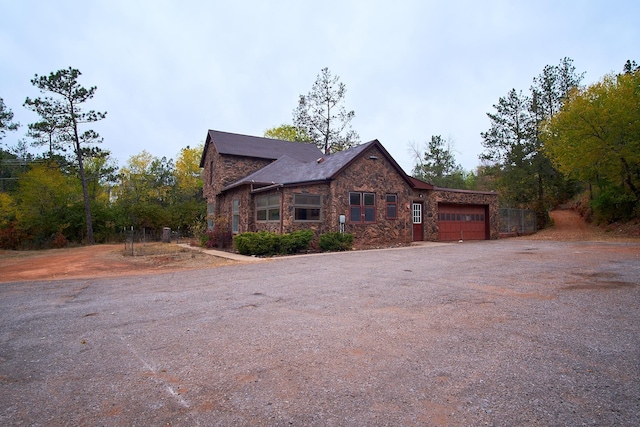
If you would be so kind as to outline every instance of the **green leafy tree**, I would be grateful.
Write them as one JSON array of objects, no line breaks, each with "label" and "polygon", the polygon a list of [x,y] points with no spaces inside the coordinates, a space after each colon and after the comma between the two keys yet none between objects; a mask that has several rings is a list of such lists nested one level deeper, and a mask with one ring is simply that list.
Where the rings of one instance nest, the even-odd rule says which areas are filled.
[{"label": "green leafy tree", "polygon": [[19,226],[25,233],[28,239],[38,246],[47,244],[47,241],[59,233],[63,234],[66,238],[79,239],[83,227],[79,226],[78,215],[82,216],[82,193],[76,180],[63,174],[60,168],[49,164],[41,163],[32,165],[29,170],[20,176],[18,189],[15,195],[16,207],[16,216]]},{"label": "green leafy tree", "polygon": [[203,183],[202,178],[202,172],[199,164],[203,149],[203,145],[201,144],[193,148],[188,146],[180,150],[175,163],[175,181],[177,187],[181,193],[190,198],[199,195],[201,196]]},{"label": "green leafy tree", "polygon": [[457,164],[454,155],[451,142],[444,139],[439,135],[434,135],[425,145],[425,150],[421,153],[418,147],[413,148],[416,164],[414,167],[412,175],[417,178],[431,183],[439,187],[452,188],[466,188],[467,185],[465,173],[461,165]]},{"label": "green leafy tree", "polygon": [[203,222],[206,215],[206,203],[203,197],[203,186],[201,169],[199,165],[203,148],[202,144],[193,148],[188,146],[180,150],[175,163],[175,197],[171,211],[171,219],[172,227],[177,227],[180,231],[194,232],[193,228],[199,223]]},{"label": "green leafy tree", "polygon": [[0,141],[5,137],[6,131],[13,131],[17,130],[20,125],[16,122],[12,122],[14,115],[12,111],[5,105],[4,100],[0,97]]},{"label": "green leafy tree", "polygon": [[635,60],[627,60],[623,67],[623,73],[626,74],[632,74],[640,70],[640,66],[637,64]]},{"label": "green leafy tree", "polygon": [[504,203],[521,207],[529,207],[529,203],[535,197],[531,190],[535,188],[535,179],[531,171],[530,159],[533,154],[532,138],[535,132],[535,125],[528,108],[530,100],[522,92],[513,89],[504,97],[499,98],[498,103],[494,105],[495,113],[486,113],[492,123],[490,129],[486,132],[481,133],[485,149],[480,159],[494,166],[491,170],[497,175],[495,181]]},{"label": "green leafy tree", "polygon": [[570,93],[567,102],[559,113],[547,119],[542,131],[545,151],[557,167],[569,175],[587,183],[598,193],[592,203],[603,221],[611,221],[628,218],[640,214],[640,93],[640,70],[632,68],[632,64],[628,61],[623,74],[606,76],[599,82],[583,89],[576,89]]},{"label": "green leafy tree", "polygon": [[314,83],[310,92],[306,95],[300,95],[298,106],[293,113],[293,123],[296,128],[303,130],[320,149],[327,154],[349,148],[359,143],[359,135],[351,129],[351,121],[355,115],[353,110],[347,111],[343,105],[346,92],[346,86],[340,82],[338,76],[332,76],[328,68],[323,68]]},{"label": "green leafy tree", "polygon": [[[33,141],[32,145],[37,147],[44,146],[48,146],[48,158],[53,160],[55,155],[64,151],[64,142],[62,137],[64,129],[64,124],[63,117],[56,113],[55,106],[40,99],[36,99],[31,101],[28,107],[39,115],[41,120],[37,122],[29,124],[27,134]],[[59,156],[55,161],[59,161],[61,156]]]},{"label": "green leafy tree", "polygon": [[121,216],[120,220],[123,226],[133,225],[137,228],[143,228],[159,229],[165,226],[170,226],[170,213],[168,209],[172,204],[174,194],[173,189],[175,185],[174,165],[172,160],[164,157],[160,159],[143,150],[140,154],[131,156],[126,165],[120,169],[119,178],[119,185],[117,189],[117,203]]},{"label": "green leafy tree", "polygon": [[501,200],[506,205],[536,210],[539,228],[546,226],[549,220],[547,209],[572,195],[575,190],[570,182],[549,160],[543,153],[539,130],[541,123],[558,112],[564,104],[570,91],[579,85],[583,75],[576,72],[571,59],[563,58],[557,66],[546,66],[538,77],[534,78],[530,96],[525,95],[520,91],[513,89],[494,106],[496,112],[487,114],[491,122],[491,128],[486,132],[481,133],[485,150],[481,155],[481,159],[489,165],[488,171],[496,175],[493,181],[501,195]]},{"label": "green leafy tree", "polygon": [[202,195],[202,180],[199,164],[203,146],[193,148],[187,147],[180,150],[175,163],[166,157],[158,158],[145,151],[130,157],[126,165],[120,169],[118,186],[115,190],[115,203],[119,226],[155,229],[168,227],[182,231],[187,231],[199,221],[205,219],[206,205]]},{"label": "green leafy tree", "polygon": [[168,159],[165,157],[159,158],[155,157],[152,161],[149,168],[149,174],[151,181],[152,196],[160,205],[165,207],[170,205],[173,201],[175,184],[176,184],[175,173],[175,165],[172,159]]},{"label": "green leafy tree", "polygon": [[28,154],[21,153],[21,143],[20,140],[16,146],[11,147],[7,150],[0,149],[0,192],[14,192],[17,188],[18,176],[27,170],[28,164],[34,159]]},{"label": "green leafy tree", "polygon": [[34,99],[26,98],[25,106],[40,114],[43,122],[55,124],[59,132],[61,142],[72,145],[81,183],[83,195],[87,233],[87,240],[88,244],[94,244],[93,226],[91,212],[91,207],[87,179],[84,168],[83,147],[102,142],[102,138],[93,130],[80,131],[80,126],[104,119],[107,114],[93,110],[83,111],[82,105],[93,98],[97,89],[95,86],[87,89],[79,84],[78,78],[81,74],[79,70],[70,67],[51,73],[47,76],[35,76],[30,82],[43,93],[51,95]]},{"label": "green leafy tree", "polygon": [[309,135],[307,134],[305,130],[291,125],[285,124],[280,125],[280,126],[268,129],[264,133],[264,137],[269,138],[283,140],[287,141],[308,143],[313,141]]},{"label": "green leafy tree", "polygon": [[0,230],[6,228],[11,222],[15,220],[16,214],[16,207],[14,199],[8,194],[0,191]]},{"label": "green leafy tree", "polygon": [[[12,121],[14,116],[13,112],[5,105],[4,100],[0,97],[0,142],[5,136],[7,131],[16,131],[20,124]],[[1,192],[11,187],[11,182],[9,182],[15,178],[11,174],[11,165],[7,165],[13,162],[5,155],[8,154],[4,150],[0,150],[0,168]]]},{"label": "green leafy tree", "polygon": [[[117,173],[118,169],[117,162],[112,158],[109,150],[103,150],[98,147],[83,147],[84,168],[91,202],[99,202],[104,204],[108,204],[111,189],[117,181]],[[72,169],[72,174],[77,172]]]}]

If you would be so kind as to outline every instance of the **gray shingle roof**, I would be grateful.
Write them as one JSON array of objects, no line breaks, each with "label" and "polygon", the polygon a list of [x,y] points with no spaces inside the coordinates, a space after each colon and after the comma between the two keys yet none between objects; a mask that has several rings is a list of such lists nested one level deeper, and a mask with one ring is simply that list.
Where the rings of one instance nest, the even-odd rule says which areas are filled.
[{"label": "gray shingle roof", "polygon": [[204,161],[209,145],[213,144],[219,154],[259,158],[274,161],[261,169],[227,186],[222,190],[226,190],[245,184],[269,185],[273,184],[286,185],[318,182],[333,179],[354,160],[369,148],[375,145],[411,187],[416,187],[416,183],[411,180],[379,142],[375,140],[353,147],[347,150],[329,155],[325,155],[313,144],[308,144],[209,130],[202,156],[200,167],[204,167]]},{"label": "gray shingle roof", "polygon": [[377,142],[376,140],[357,146],[347,150],[329,155],[322,155],[316,158],[312,161],[302,161],[285,155],[274,162],[246,177],[229,185],[224,189],[229,189],[240,185],[253,183],[256,184],[281,184],[285,185],[306,182],[311,182],[327,180],[336,176],[339,172],[364,151]]},{"label": "gray shingle roof", "polygon": [[304,161],[313,161],[322,156],[322,151],[317,148],[314,144],[294,142],[223,132],[209,129],[208,134],[207,142],[211,141],[215,146],[217,151],[221,154],[251,157],[275,160],[285,156]]}]

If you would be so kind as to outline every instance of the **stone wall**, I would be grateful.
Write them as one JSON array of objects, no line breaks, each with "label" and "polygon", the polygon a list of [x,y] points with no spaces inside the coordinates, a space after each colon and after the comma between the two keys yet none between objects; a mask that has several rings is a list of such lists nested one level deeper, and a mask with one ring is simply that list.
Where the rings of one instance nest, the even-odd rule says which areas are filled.
[{"label": "stone wall", "polygon": [[[287,187],[283,188],[283,210],[281,214],[284,232],[290,232],[300,230],[310,229],[316,231],[316,236],[331,231],[339,231],[338,224],[332,224],[332,219],[329,214],[330,212],[329,194],[330,187],[327,182],[322,184],[318,184],[303,186]],[[294,194],[306,194],[321,195],[321,218],[319,222],[299,222],[295,221],[294,203]]]},{"label": "stone wall", "polygon": [[497,193],[476,192],[460,190],[440,189],[429,191],[420,191],[415,193],[422,194],[425,201],[424,210],[424,239],[430,241],[438,241],[439,237],[438,218],[438,203],[444,203],[467,205],[481,205],[488,208],[489,229],[490,239],[497,239],[499,235],[498,208],[498,197]]},{"label": "stone wall", "polygon": [[[408,184],[381,152],[374,147],[365,153],[352,163],[334,180],[329,182],[302,186],[281,187],[251,195],[249,187],[245,186],[231,190],[218,197],[218,210],[231,221],[232,200],[237,197],[240,201],[240,232],[255,231],[290,232],[303,229],[312,229],[318,234],[340,231],[339,216],[346,215],[345,231],[354,234],[354,242],[357,247],[383,246],[412,242],[412,228],[410,204],[414,196]],[[374,223],[350,223],[349,218],[349,192],[375,193],[376,214]],[[322,196],[321,217],[320,222],[295,222],[294,217],[294,197],[296,193],[318,194]],[[281,220],[277,222],[256,222],[255,217],[255,196],[260,195],[276,194],[280,194],[282,199],[280,216]],[[386,194],[398,194],[397,219],[386,219]],[[376,156],[375,160],[369,156]]]},{"label": "stone wall", "polygon": [[238,198],[239,204],[239,216],[240,214],[238,232],[240,233],[248,231],[253,231],[251,228],[250,220],[253,214],[253,200],[249,192],[249,186],[240,186],[224,193],[224,195],[216,196],[217,220],[221,218],[231,227],[232,223],[233,207],[233,200]]},{"label": "stone wall", "polygon": [[[354,234],[354,243],[356,247],[379,246],[401,243],[407,243],[412,241],[412,234],[411,211],[405,207],[411,203],[412,193],[408,184],[377,147],[372,147],[352,163],[331,183],[331,202],[329,208],[329,224],[339,224],[339,215],[347,215],[346,232]],[[375,194],[376,214],[374,223],[350,223],[349,218],[349,192],[369,192]],[[397,219],[387,219],[385,195],[389,194],[397,194],[398,198],[397,211]]]},{"label": "stone wall", "polygon": [[215,196],[221,192],[224,187],[258,170],[271,163],[271,161],[266,159],[260,159],[236,156],[222,155],[218,154],[213,143],[210,143],[205,156],[203,177],[204,183],[203,194],[205,198],[210,203],[215,200]]}]

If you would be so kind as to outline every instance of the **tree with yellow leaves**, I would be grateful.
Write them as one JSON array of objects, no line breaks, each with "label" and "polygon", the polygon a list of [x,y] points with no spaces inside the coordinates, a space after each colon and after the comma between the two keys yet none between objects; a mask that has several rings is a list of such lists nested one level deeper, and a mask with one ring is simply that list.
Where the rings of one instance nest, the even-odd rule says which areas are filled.
[{"label": "tree with yellow leaves", "polygon": [[602,221],[614,221],[640,215],[640,69],[625,66],[625,73],[607,75],[600,81],[584,89],[577,89],[570,92],[568,100],[560,112],[545,122],[542,129],[542,138],[544,142],[544,151],[561,171],[588,184],[592,190],[592,206]]}]

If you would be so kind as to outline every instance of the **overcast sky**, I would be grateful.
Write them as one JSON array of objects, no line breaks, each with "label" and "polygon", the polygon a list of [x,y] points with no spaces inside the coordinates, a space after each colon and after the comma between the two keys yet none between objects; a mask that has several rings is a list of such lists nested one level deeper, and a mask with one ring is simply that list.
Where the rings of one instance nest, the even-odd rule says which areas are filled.
[{"label": "overcast sky", "polygon": [[347,86],[346,107],[356,113],[352,124],[363,142],[378,139],[408,173],[414,164],[409,148],[439,134],[453,141],[456,159],[467,171],[477,167],[482,149],[480,133],[490,128],[486,112],[513,88],[527,92],[535,76],[547,65],[557,65],[564,56],[572,58],[578,72],[586,72],[584,83],[593,83],[609,72],[620,71],[627,58],[640,62],[640,4],[637,0],[569,1],[558,0],[520,1],[418,1],[313,1],[160,1],[112,0],[106,1],[0,0],[0,96],[23,126],[1,140],[6,147],[25,137],[26,126],[37,118],[22,106],[25,98],[40,95],[29,79],[71,66],[81,71],[80,84],[99,88],[88,108],[108,112],[107,118],[93,126],[104,138],[103,148],[110,150],[121,167],[133,155],[145,150],[158,157],[175,158],[181,148],[203,143],[208,129],[262,136],[266,129],[291,121],[299,94],[307,94],[321,69],[325,66]]}]

